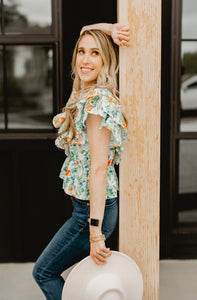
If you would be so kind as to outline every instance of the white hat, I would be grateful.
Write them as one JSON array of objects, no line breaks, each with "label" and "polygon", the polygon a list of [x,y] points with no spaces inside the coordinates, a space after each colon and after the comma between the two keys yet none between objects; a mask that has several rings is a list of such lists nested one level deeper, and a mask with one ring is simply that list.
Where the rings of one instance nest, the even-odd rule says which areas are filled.
[{"label": "white hat", "polygon": [[139,268],[135,262],[128,256],[120,252],[112,251],[112,255],[107,258],[107,264],[101,266],[96,264],[90,256],[87,257],[78,263],[71,271],[67,278],[63,289],[62,300],[141,300],[143,293],[143,279]]}]

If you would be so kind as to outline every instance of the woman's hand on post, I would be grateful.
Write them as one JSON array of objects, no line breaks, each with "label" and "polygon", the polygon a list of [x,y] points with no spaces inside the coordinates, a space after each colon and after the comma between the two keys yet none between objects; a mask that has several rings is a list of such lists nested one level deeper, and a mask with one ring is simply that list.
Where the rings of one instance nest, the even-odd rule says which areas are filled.
[{"label": "woman's hand on post", "polygon": [[93,242],[90,243],[90,255],[97,265],[103,265],[107,263],[106,258],[108,258],[111,254],[110,248],[106,248],[104,239],[99,241]]},{"label": "woman's hand on post", "polygon": [[128,25],[124,25],[119,23],[116,23],[112,25],[112,27],[111,36],[115,44],[117,44],[119,46],[129,46],[130,34],[130,29]]},{"label": "woman's hand on post", "polygon": [[109,23],[96,23],[98,24],[93,24],[84,26],[81,30],[80,35],[86,30],[96,29],[104,31],[107,34],[112,36],[113,42],[119,46],[129,46],[130,34],[130,29],[128,25],[117,23],[113,24]]}]

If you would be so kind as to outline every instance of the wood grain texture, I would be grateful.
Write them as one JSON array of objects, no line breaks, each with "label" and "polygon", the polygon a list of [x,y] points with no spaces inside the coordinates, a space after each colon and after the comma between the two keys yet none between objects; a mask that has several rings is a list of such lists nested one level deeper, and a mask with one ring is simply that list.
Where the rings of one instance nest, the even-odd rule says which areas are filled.
[{"label": "wood grain texture", "polygon": [[120,23],[129,23],[131,30],[130,48],[120,48],[120,98],[129,123],[128,128],[129,141],[126,143],[120,167],[120,225],[119,250],[134,259],[140,268],[143,276],[144,284],[143,300],[155,300],[159,299],[159,220],[160,214],[159,210],[160,194],[160,83],[161,61],[161,0],[119,0],[118,7],[118,14]]}]

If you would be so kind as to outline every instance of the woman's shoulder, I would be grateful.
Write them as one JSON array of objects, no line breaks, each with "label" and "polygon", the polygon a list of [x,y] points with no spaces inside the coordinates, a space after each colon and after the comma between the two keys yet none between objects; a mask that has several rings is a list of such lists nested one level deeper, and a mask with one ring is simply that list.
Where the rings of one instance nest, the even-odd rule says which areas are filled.
[{"label": "woman's shoulder", "polygon": [[95,95],[106,96],[110,96],[115,97],[111,91],[109,89],[100,87],[97,87],[93,88],[89,91],[88,96],[90,97]]},{"label": "woman's shoulder", "polygon": [[88,93],[87,102],[87,104],[98,104],[99,106],[102,105],[106,105],[112,108],[114,108],[114,106],[119,107],[121,106],[120,102],[118,98],[114,96],[112,92],[106,88],[101,88],[97,87],[93,89]]}]

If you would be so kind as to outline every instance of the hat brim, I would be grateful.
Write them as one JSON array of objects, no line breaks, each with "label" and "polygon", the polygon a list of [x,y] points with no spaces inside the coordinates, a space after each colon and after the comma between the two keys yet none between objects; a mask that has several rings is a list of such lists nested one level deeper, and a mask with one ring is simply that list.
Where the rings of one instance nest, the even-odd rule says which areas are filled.
[{"label": "hat brim", "polygon": [[[112,277],[115,275],[119,278],[122,287],[126,296],[126,299],[133,300],[141,300],[143,293],[143,281],[141,272],[139,268],[132,258],[120,252],[112,251],[112,255],[107,258],[107,264],[100,266],[96,264],[90,256],[87,257],[79,262],[72,270],[69,274],[66,280],[63,290],[62,296],[62,300],[85,300],[85,295],[87,291],[89,283],[95,278],[102,278],[101,274],[105,276],[102,277],[104,278],[108,275]],[[101,290],[105,284],[101,279],[99,283]],[[112,274],[113,276],[109,275]]]}]

